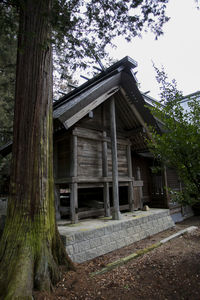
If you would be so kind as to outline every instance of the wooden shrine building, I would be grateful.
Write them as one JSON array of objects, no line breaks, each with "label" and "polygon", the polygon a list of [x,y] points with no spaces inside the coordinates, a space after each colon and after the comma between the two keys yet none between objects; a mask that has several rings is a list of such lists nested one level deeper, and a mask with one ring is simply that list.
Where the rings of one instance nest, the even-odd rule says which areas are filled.
[{"label": "wooden shrine building", "polygon": [[149,111],[145,106],[145,102],[142,95],[138,89],[133,70],[136,66],[136,62],[126,57],[106,70],[54,103],[54,155],[55,181],[57,192],[59,212],[63,215],[71,215],[72,222],[76,222],[80,218],[101,215],[109,216],[112,214],[114,219],[120,219],[120,211],[127,210],[141,209],[144,201],[150,200],[148,186],[144,185],[144,181],[149,179],[148,169],[142,181],[140,165],[145,159],[140,155],[149,153],[144,139],[148,134],[148,125],[153,126],[159,130],[158,124]]}]

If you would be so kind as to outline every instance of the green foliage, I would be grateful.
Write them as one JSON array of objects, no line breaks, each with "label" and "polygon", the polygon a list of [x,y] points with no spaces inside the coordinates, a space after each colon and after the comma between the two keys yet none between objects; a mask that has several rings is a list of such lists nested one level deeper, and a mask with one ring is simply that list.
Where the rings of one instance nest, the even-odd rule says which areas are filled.
[{"label": "green foliage", "polygon": [[5,3],[0,3],[0,46],[1,44],[0,53],[0,117],[0,146],[9,140],[12,136],[12,129],[14,109],[14,100],[15,78],[16,57],[17,47],[17,32],[18,28],[17,11],[11,6],[7,6],[3,4]]},{"label": "green foliage", "polygon": [[193,98],[188,101],[188,109],[184,110],[180,101],[183,98],[181,93],[177,89],[175,81],[167,82],[167,77],[163,69],[162,71],[157,70],[157,76],[161,85],[161,98],[165,105],[159,103],[153,107],[150,108],[152,113],[162,124],[162,134],[151,128],[152,138],[149,142],[149,146],[154,155],[159,161],[176,169],[180,178],[184,184],[184,197],[179,194],[175,195],[171,190],[171,196],[178,198],[178,200],[187,203],[194,203],[200,201],[200,103],[198,99]]},{"label": "green foliage", "polygon": [[[17,45],[17,37],[18,23],[17,12],[14,7],[5,5],[2,1],[0,4],[0,71],[0,146],[4,145],[7,142],[12,139],[13,124],[14,106],[14,100],[15,78],[16,59]],[[10,155],[4,158],[0,157],[0,194],[8,194],[8,185],[10,169],[10,163],[11,157]]]},{"label": "green foliage", "polygon": [[[67,92],[67,82],[74,81],[74,71],[78,68],[87,68],[102,58],[109,60],[109,56],[106,50],[107,45],[113,45],[113,39],[117,36],[124,36],[128,42],[134,37],[141,35],[142,30],[150,30],[154,32],[157,38],[162,32],[162,25],[169,20],[165,15],[165,11],[167,0],[160,0],[156,1],[152,0],[139,0],[135,1],[125,0],[112,0],[108,1],[102,0],[93,0],[84,1],[74,0],[70,1],[60,0],[54,2],[51,22],[53,30],[52,38],[54,54],[54,76],[57,80],[56,86],[54,85],[56,92],[61,86],[63,91]],[[57,94],[53,97],[57,98]]]},{"label": "green foliage", "polygon": [[142,30],[149,30],[149,29],[155,33],[156,37],[162,34],[162,26],[168,19],[165,15],[165,11],[167,0],[145,0],[138,0],[134,1],[126,0],[112,0],[108,1],[102,0],[90,0],[86,1],[74,0],[68,1],[60,0],[54,2],[52,13],[52,20],[53,34],[52,39],[55,46],[56,52],[63,56],[68,64],[69,66],[70,63],[75,70],[78,66],[87,67],[87,58],[91,57],[94,59],[105,57],[105,49],[108,44],[112,44],[113,38],[117,36],[124,36],[127,41],[131,41],[132,38],[141,34]]}]

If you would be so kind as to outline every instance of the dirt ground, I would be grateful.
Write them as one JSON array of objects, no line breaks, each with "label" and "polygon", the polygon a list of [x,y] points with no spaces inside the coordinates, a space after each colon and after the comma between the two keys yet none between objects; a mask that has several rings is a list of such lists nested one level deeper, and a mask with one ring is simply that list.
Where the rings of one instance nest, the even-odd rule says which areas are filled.
[{"label": "dirt ground", "polygon": [[[178,299],[191,300],[200,300],[200,217],[193,217],[178,224],[174,228],[155,235],[151,237],[110,253],[81,264],[77,265],[77,272],[72,272],[64,273],[61,282],[60,281],[51,295],[39,295],[38,299],[58,299],[77,300],[81,299],[88,300],[94,299],[99,300],[119,300],[149,300],[153,299],[174,300]],[[184,228],[193,225],[198,226],[197,230],[191,233],[172,240],[156,249],[132,261],[109,272],[91,278],[89,274],[102,268],[108,263],[130,254],[140,249],[142,249]]]}]

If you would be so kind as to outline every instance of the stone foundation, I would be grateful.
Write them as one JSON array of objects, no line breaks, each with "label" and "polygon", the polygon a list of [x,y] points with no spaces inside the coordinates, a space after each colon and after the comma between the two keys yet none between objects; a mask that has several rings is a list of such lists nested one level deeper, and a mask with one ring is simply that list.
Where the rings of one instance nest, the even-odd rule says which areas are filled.
[{"label": "stone foundation", "polygon": [[151,210],[146,212],[140,211],[124,214],[122,220],[116,221],[106,218],[96,220],[84,221],[78,224],[73,225],[65,224],[67,225],[59,224],[58,228],[66,247],[66,251],[74,262],[80,263],[94,258],[123,247],[170,228],[174,226],[174,223],[167,209],[149,209]]}]

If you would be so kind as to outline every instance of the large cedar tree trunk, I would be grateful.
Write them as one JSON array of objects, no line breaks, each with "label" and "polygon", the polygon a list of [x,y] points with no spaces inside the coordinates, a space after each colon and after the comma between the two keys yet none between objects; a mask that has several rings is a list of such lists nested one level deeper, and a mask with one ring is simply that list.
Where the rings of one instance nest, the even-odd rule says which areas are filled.
[{"label": "large cedar tree trunk", "polygon": [[52,62],[50,40],[49,16],[51,9],[51,0],[20,0],[21,6],[18,49],[14,125],[13,158],[10,193],[6,225],[0,243],[0,299],[32,299],[32,289],[50,290],[52,285],[59,280],[59,264],[73,266],[65,251],[58,233],[55,221],[52,145]]}]

